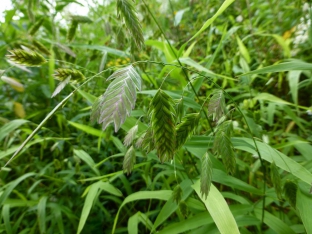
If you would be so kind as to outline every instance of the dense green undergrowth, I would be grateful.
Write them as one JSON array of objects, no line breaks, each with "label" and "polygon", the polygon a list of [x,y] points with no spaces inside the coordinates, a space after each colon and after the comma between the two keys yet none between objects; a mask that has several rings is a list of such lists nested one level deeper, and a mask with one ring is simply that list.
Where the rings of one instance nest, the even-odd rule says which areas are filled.
[{"label": "dense green undergrowth", "polygon": [[13,1],[14,9],[5,12],[5,19],[0,25],[0,67],[1,71],[0,148],[1,169],[0,174],[0,233],[229,233],[312,233],[311,215],[312,149],[312,107],[310,53],[312,42],[310,25],[311,5],[304,1],[257,1],[229,0],[223,1],[141,1],[119,0],[90,4],[88,16],[68,14],[68,5],[79,1],[47,1]]}]

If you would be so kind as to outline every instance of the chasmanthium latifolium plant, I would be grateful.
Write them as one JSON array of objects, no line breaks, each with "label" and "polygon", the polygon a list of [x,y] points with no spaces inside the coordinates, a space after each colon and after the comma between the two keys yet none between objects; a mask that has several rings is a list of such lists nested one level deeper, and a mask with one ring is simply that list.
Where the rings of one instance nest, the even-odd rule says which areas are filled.
[{"label": "chasmanthium latifolium plant", "polygon": [[[159,88],[147,107],[148,111],[145,117],[148,119],[147,130],[139,132],[138,124],[129,131],[124,140],[124,144],[128,149],[124,156],[123,169],[125,173],[130,174],[136,162],[136,148],[142,149],[148,152],[155,150],[161,163],[171,161],[182,147],[198,128],[201,121],[207,121],[211,124],[208,118],[212,117],[214,126],[209,135],[214,138],[213,151],[217,157],[221,157],[227,172],[234,174],[236,166],[235,153],[230,139],[233,134],[233,122],[228,119],[224,90],[220,89],[212,93],[207,104],[203,103],[202,108],[197,112],[188,109],[185,115],[181,117],[181,105],[183,109],[183,96],[178,100],[174,100],[169,92]],[[118,69],[107,78],[105,82],[110,82],[106,90],[92,105],[91,120],[101,125],[104,132],[108,126],[113,124],[115,132],[117,132],[135,107],[138,92],[144,87],[139,70],[135,68],[136,62],[127,66]],[[117,0],[117,9],[118,15],[125,24],[138,49],[142,49],[144,45],[144,39],[141,26],[131,1],[125,0]],[[49,51],[38,41],[33,39],[33,44],[37,51],[22,49],[10,50],[7,58],[14,63],[26,66],[40,66],[48,62],[39,52],[49,55]],[[80,70],[75,67],[67,66],[55,70],[54,78],[61,82],[53,92],[52,97],[60,93],[68,83],[83,85],[96,78],[97,76],[86,78]],[[207,198],[212,178],[212,168],[211,153],[206,152],[202,157],[201,162],[200,185],[202,195]],[[71,16],[70,23],[67,33],[67,42],[73,41],[79,24],[92,23],[89,18],[75,15]],[[40,17],[29,31],[30,36],[34,36],[45,20]],[[280,183],[276,169],[272,167],[272,181],[280,187]],[[291,191],[289,182],[284,187],[288,197],[292,198]],[[178,187],[174,200],[178,203],[180,202],[181,191]],[[185,73],[186,69],[181,64],[177,66]],[[281,194],[281,188],[276,193]],[[195,89],[191,89],[196,94]]]}]

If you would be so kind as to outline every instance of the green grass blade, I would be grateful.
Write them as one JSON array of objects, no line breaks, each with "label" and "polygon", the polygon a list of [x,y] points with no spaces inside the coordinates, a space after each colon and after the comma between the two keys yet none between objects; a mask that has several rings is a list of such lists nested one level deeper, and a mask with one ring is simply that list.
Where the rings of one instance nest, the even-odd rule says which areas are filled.
[{"label": "green grass blade", "polygon": [[308,233],[312,233],[312,224],[311,220],[312,214],[312,208],[311,210],[312,204],[312,195],[307,195],[304,193],[299,189],[297,191],[297,199],[296,203],[297,209],[299,212],[300,216],[305,228],[307,234]]},{"label": "green grass blade", "polygon": [[1,143],[3,139],[9,134],[13,131],[18,128],[22,125],[30,121],[22,119],[15,119],[17,120],[13,120],[7,123],[3,126],[0,129],[0,141]]},{"label": "green grass blade", "polygon": [[119,209],[114,220],[114,224],[113,226],[112,233],[114,233],[116,228],[117,223],[120,212],[123,206],[128,203],[134,201],[148,199],[156,199],[163,200],[167,201],[171,196],[172,192],[171,190],[162,190],[158,191],[142,191],[134,193],[130,195],[126,198],[125,199],[119,208]]},{"label": "green grass blade", "polygon": [[137,213],[129,218],[128,223],[128,234],[136,234],[140,233],[138,231],[139,218],[138,217],[140,212],[137,212]]},{"label": "green grass blade", "polygon": [[293,102],[296,104],[298,104],[298,87],[300,79],[300,76],[302,72],[297,70],[293,70],[295,71],[290,71],[288,74],[288,80],[290,91],[292,98]]},{"label": "green grass blade", "polygon": [[312,70],[312,65],[311,63],[307,63],[299,60],[289,60],[289,61],[278,64],[273,65],[262,68],[252,71],[240,75],[238,76],[243,76],[247,75],[256,74],[270,73],[277,72],[291,71],[298,70]]},{"label": "green grass blade", "polygon": [[268,93],[261,93],[259,94],[258,95],[254,97],[254,99],[259,100],[263,100],[275,103],[284,105],[288,105],[298,107],[302,109],[308,110],[312,108],[310,108],[298,105],[296,105],[292,103],[285,101],[284,100],[273,95]]},{"label": "green grass blade", "polygon": [[[263,159],[271,163],[274,161],[278,167],[293,174],[296,177],[309,184],[310,186],[312,179],[312,174],[304,167],[284,154],[280,152],[268,145],[262,142],[256,141],[260,152]],[[186,144],[187,148],[191,153],[195,155],[199,155],[203,152],[207,151],[208,147],[207,143],[211,141],[212,137],[199,136],[195,136],[190,139]],[[257,155],[252,139],[235,137],[231,139],[235,148],[251,153],[253,155]]]},{"label": "green grass blade", "polygon": [[10,220],[10,205],[7,204],[2,207],[2,217],[5,230],[7,234],[12,234],[13,232],[12,233],[12,228]]},{"label": "green grass blade", "polygon": [[[295,232],[285,223],[276,216],[266,211],[265,210],[264,217],[264,223],[276,233],[280,233],[295,234]],[[262,219],[262,210],[260,209],[255,209],[254,212],[256,217],[260,220]]]},{"label": "green grass blade", "polygon": [[41,197],[38,203],[37,208],[38,222],[40,233],[46,233],[46,206],[48,197],[46,196],[42,196],[44,197]]},{"label": "green grass blade", "polygon": [[221,6],[215,14],[209,19],[205,22],[201,28],[187,43],[191,41],[197,37],[206,29],[214,22],[216,18],[224,12],[235,0],[225,0]]},{"label": "green grass blade", "polygon": [[80,218],[78,227],[77,234],[81,233],[82,230],[85,224],[90,212],[97,194],[101,183],[101,181],[100,181],[93,184],[88,187],[89,189],[88,193],[86,197],[82,211]]},{"label": "green grass blade", "polygon": [[[178,208],[178,204],[171,199],[173,198],[170,198],[162,208],[157,217],[153,225],[153,229],[155,229],[160,226],[163,222],[167,220],[170,215]],[[189,180],[184,180],[180,185],[183,192],[182,193],[182,200],[186,200],[188,196],[192,193],[193,190],[191,186],[192,182]]]},{"label": "green grass blade", "polygon": [[[139,212],[129,218],[128,223],[128,233],[131,234],[138,234],[138,225],[140,222],[144,225],[150,230],[152,228],[152,224],[148,217],[143,213]],[[140,230],[140,234],[142,231],[143,230]]]},{"label": "green grass blade", "polygon": [[[47,141],[65,140],[69,140],[72,138],[60,138],[49,137],[45,138],[42,138],[36,139],[29,143],[24,146],[24,147],[21,151],[28,149],[30,146]],[[20,147],[21,146],[13,146],[11,147],[5,151],[0,151],[0,159],[1,159],[10,155],[11,155],[17,151]]]},{"label": "green grass blade", "polygon": [[215,169],[213,169],[212,181],[223,184],[224,185],[234,187],[232,188],[237,189],[250,193],[255,194],[262,195],[262,191],[250,185],[245,182],[234,177],[229,175],[221,170]]},{"label": "green grass blade", "polygon": [[248,50],[242,41],[239,37],[240,36],[236,36],[237,43],[239,47],[240,54],[241,54],[248,64],[252,61],[251,60]]},{"label": "green grass blade", "polygon": [[53,214],[59,230],[59,233],[64,234],[65,232],[64,228],[64,224],[63,220],[61,207],[59,205],[55,205],[51,207],[52,209]]},{"label": "green grass blade", "polygon": [[21,182],[27,178],[33,176],[37,175],[35,174],[37,173],[29,172],[31,173],[27,173],[23,175],[17,179],[9,183],[4,192],[1,194],[0,199],[0,206],[3,205],[3,204],[7,198],[11,193],[16,186]]},{"label": "green grass blade", "polygon": [[99,137],[105,137],[106,134],[102,131],[98,129],[91,127],[87,125],[82,124],[73,122],[71,121],[67,121],[67,123],[68,123],[74,127],[78,129],[87,133],[88,134]]},{"label": "green grass blade", "polygon": [[195,215],[194,216],[180,222],[169,225],[162,230],[156,233],[161,234],[172,234],[185,233],[189,230],[193,230],[204,225],[213,224],[213,220],[209,214],[210,213],[206,212],[206,211]]},{"label": "green grass blade", "polygon": [[74,149],[74,155],[76,156],[86,163],[94,172],[97,176],[100,176],[100,174],[99,170],[95,167],[95,163],[91,156],[83,150],[80,150]]},{"label": "green grass blade", "polygon": [[[78,93],[84,98],[91,104],[92,104],[96,101],[97,97],[89,93],[82,90],[78,89]],[[73,84],[72,86],[75,88],[76,88]]]},{"label": "green grass blade", "polygon": [[[293,174],[296,177],[300,179],[310,185],[312,180],[312,174],[304,167],[284,154],[276,150],[270,146],[264,143],[257,141],[256,141],[260,152],[263,159],[271,163],[274,161],[277,167],[278,167]],[[232,138],[232,143],[233,141],[234,148],[249,152],[250,153],[254,155],[257,155],[252,139],[234,137],[236,138]]]},{"label": "green grass blade", "polygon": [[122,192],[111,184],[107,182],[102,182],[101,180],[100,186],[99,188],[111,194],[116,196],[120,196],[121,197],[123,195]]},{"label": "green grass blade", "polygon": [[212,184],[211,185],[210,191],[207,199],[202,198],[200,190],[200,182],[199,180],[191,187],[193,187],[197,194],[205,205],[210,214],[218,228],[221,234],[225,234],[232,233],[230,234],[240,233],[236,222],[231,211],[230,211],[229,207],[224,198],[217,188]]},{"label": "green grass blade", "polygon": [[71,42],[70,46],[74,48],[78,48],[88,50],[96,50],[104,52],[108,52],[106,53],[114,55],[121,57],[127,57],[127,54],[124,52],[120,50],[115,49],[110,47],[98,45],[94,45],[80,44],[72,44]]}]

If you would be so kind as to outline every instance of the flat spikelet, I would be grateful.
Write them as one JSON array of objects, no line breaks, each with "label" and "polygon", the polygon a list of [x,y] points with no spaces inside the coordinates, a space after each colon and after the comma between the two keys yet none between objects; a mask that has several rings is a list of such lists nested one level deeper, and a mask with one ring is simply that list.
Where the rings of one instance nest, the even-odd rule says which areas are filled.
[{"label": "flat spikelet", "polygon": [[176,185],[172,193],[172,200],[178,204],[179,204],[182,198],[183,192],[181,187],[178,183],[178,185]]},{"label": "flat spikelet", "polygon": [[12,54],[6,56],[11,62],[23,65],[32,67],[39,66],[47,62],[45,58],[40,54],[34,51],[29,50],[29,51],[24,50],[20,49],[14,49],[16,50],[12,50],[8,51]]},{"label": "flat spikelet", "polygon": [[92,106],[91,121],[96,121],[102,125],[104,131],[110,123],[114,123],[116,133],[125,121],[126,117],[130,115],[135,105],[137,94],[137,90],[141,91],[141,78],[132,65],[118,70],[111,75],[107,80],[113,80],[108,87],[104,94],[98,98]]},{"label": "flat spikelet", "polygon": [[154,144],[161,162],[167,161],[173,158],[175,149],[176,135],[175,122],[175,118],[174,120],[175,114],[174,103],[173,99],[162,90],[159,89],[154,97],[151,102],[149,111],[151,120],[151,128],[153,136],[152,136]]},{"label": "flat spikelet", "polygon": [[143,136],[136,142],[136,146],[139,148],[142,147],[148,153],[155,149],[155,145],[153,137],[153,135],[151,127],[149,127]]},{"label": "flat spikelet", "polygon": [[187,205],[185,201],[180,201],[179,205],[179,209],[182,215],[186,218],[188,217],[189,213],[188,205]]},{"label": "flat spikelet", "polygon": [[85,76],[78,70],[74,69],[60,68],[55,70],[54,78],[60,81],[64,81],[65,80],[69,77],[71,77],[70,80],[74,83],[78,83],[84,80],[85,80]]},{"label": "flat spikelet", "polygon": [[178,122],[182,122],[182,119],[185,114],[185,111],[183,98],[179,99],[174,101],[176,101],[176,105],[175,107],[177,116],[177,120]]},{"label": "flat spikelet", "polygon": [[271,180],[275,189],[277,196],[281,201],[282,199],[282,186],[281,179],[279,174],[278,169],[275,163],[276,162],[273,162],[270,167],[270,172]]},{"label": "flat spikelet", "polygon": [[142,29],[141,25],[138,19],[134,8],[130,1],[126,0],[117,0],[117,13],[122,16],[124,20],[126,25],[130,32],[138,48],[140,49],[144,46],[144,41]]},{"label": "flat spikelet", "polygon": [[286,198],[292,207],[296,208],[297,189],[298,188],[296,183],[290,180],[287,180],[284,185],[284,189],[283,187],[284,193]]},{"label": "flat spikelet", "polygon": [[124,158],[123,165],[123,171],[127,173],[128,176],[131,172],[136,161],[135,152],[135,150],[133,146],[131,146],[126,153]]},{"label": "flat spikelet", "polygon": [[29,34],[32,36],[36,33],[43,23],[44,22],[44,18],[42,16],[40,19],[36,21],[34,25],[29,29]]},{"label": "flat spikelet", "polygon": [[197,113],[193,113],[191,114],[187,114],[187,115],[183,117],[182,121],[176,128],[176,149],[179,149],[187,140],[192,134],[194,130],[197,126],[199,121],[199,114]]},{"label": "flat spikelet", "polygon": [[226,109],[225,100],[224,94],[223,94],[222,90],[218,90],[214,92],[209,102],[208,107],[208,116],[213,115],[213,120],[214,120],[218,121],[225,113]]},{"label": "flat spikelet", "polygon": [[219,156],[221,156],[223,162],[228,173],[230,173],[234,174],[236,166],[236,161],[231,140],[230,140],[233,130],[233,128],[232,121],[229,120],[224,122],[219,126],[214,140],[214,144],[213,149],[217,154]]},{"label": "flat spikelet", "polygon": [[212,178],[212,163],[207,152],[202,157],[201,162],[201,166],[200,183],[200,187],[201,195],[205,197],[205,199],[207,199],[209,192],[211,184]]},{"label": "flat spikelet", "polygon": [[60,68],[56,70],[55,71],[54,78],[60,81],[61,81],[58,85],[56,89],[54,91],[51,97],[52,98],[62,91],[69,82],[74,83],[78,83],[84,80],[85,80],[85,76],[78,70],[74,69],[68,69]]},{"label": "flat spikelet", "polygon": [[133,142],[136,136],[136,134],[138,130],[138,125],[136,125],[130,129],[124,139],[124,144],[126,147],[130,146]]}]

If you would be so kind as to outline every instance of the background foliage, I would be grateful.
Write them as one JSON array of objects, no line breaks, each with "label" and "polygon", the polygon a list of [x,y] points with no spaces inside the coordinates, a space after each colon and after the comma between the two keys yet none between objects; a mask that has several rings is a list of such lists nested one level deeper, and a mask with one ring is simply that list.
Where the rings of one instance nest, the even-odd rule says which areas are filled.
[{"label": "background foliage", "polygon": [[[7,233],[255,233],[312,233],[311,210],[312,157],[311,90],[312,86],[310,52],[312,44],[310,3],[302,0],[265,1],[233,0],[219,1],[207,0],[135,1],[125,0],[96,2],[90,4],[87,16],[68,14],[68,5],[82,2],[69,0],[25,0],[13,1],[14,9],[5,11],[5,19],[0,24],[1,111],[0,122],[0,156],[2,169],[0,173],[0,233]],[[15,158],[4,167],[13,154]]]}]

